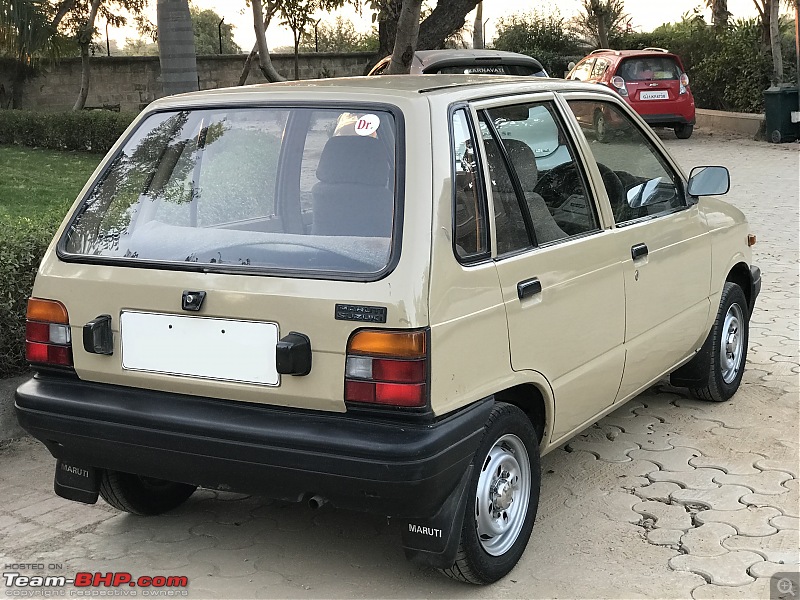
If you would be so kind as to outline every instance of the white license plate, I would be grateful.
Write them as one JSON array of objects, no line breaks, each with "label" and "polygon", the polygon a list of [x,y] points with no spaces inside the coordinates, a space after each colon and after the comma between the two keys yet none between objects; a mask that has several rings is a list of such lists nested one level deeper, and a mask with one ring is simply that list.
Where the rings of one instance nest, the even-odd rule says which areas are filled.
[{"label": "white license plate", "polygon": [[278,326],[274,323],[257,322],[134,312],[122,312],[120,320],[122,347],[122,365],[123,369],[218,380],[276,386],[281,382],[276,366],[276,345],[278,341]]},{"label": "white license plate", "polygon": [[669,99],[669,95],[667,90],[660,90],[658,91],[642,91],[639,96],[640,100],[648,100],[665,99]]}]

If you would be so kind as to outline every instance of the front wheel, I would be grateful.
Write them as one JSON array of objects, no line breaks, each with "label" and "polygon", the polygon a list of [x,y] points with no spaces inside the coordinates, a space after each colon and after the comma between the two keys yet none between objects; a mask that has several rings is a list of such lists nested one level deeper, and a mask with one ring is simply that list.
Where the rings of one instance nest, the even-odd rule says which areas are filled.
[{"label": "front wheel", "polygon": [[748,305],[743,290],[736,284],[727,282],[724,287],[717,316],[709,336],[711,356],[707,386],[699,388],[691,388],[691,393],[699,399],[720,402],[730,399],[738,389],[744,372],[749,338],[749,322]]},{"label": "front wheel", "polygon": [[538,504],[541,476],[537,435],[528,417],[516,406],[497,402],[484,427],[484,437],[473,459],[473,470],[455,565],[442,571],[451,578],[475,584],[490,584],[505,576],[518,562],[527,545],[535,519]]},{"label": "front wheel", "polygon": [[107,503],[119,510],[139,515],[156,515],[174,509],[190,497],[198,486],[173,482],[132,474],[115,471],[105,470],[101,474],[100,489],[100,494]]}]

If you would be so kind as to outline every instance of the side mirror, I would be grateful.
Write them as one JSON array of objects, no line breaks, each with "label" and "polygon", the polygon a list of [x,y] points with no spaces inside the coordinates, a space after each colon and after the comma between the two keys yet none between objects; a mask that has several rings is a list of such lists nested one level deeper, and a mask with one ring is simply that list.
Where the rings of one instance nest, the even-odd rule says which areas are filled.
[{"label": "side mirror", "polygon": [[730,188],[730,178],[728,168],[720,166],[702,166],[693,168],[690,174],[687,191],[690,196],[705,196],[726,194]]}]

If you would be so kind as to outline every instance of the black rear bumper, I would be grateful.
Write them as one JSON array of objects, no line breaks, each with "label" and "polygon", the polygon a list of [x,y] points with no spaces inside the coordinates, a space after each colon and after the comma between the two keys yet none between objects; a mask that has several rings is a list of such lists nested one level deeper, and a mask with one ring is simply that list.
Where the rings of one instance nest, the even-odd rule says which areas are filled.
[{"label": "black rear bumper", "polygon": [[349,415],[296,410],[108,385],[40,375],[18,387],[15,406],[20,425],[46,445],[54,457],[76,465],[116,470],[218,489],[228,489],[295,501],[316,493],[341,507],[407,518],[423,518],[433,515],[462,478],[482,437],[483,427],[494,401],[486,399],[431,424],[396,422]]},{"label": "black rear bumper", "polygon": [[682,115],[672,114],[643,114],[642,117],[651,127],[673,127],[677,125],[694,125],[696,122],[696,118],[688,119]]}]

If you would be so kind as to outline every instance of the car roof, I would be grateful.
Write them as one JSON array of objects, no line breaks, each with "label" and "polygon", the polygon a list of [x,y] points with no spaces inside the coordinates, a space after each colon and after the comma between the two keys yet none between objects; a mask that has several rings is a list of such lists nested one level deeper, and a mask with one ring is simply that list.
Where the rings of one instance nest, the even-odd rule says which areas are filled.
[{"label": "car roof", "polygon": [[415,60],[419,62],[422,69],[426,69],[439,63],[452,63],[467,64],[476,63],[480,64],[487,63],[500,63],[520,65],[529,65],[541,68],[539,61],[527,55],[513,52],[481,49],[446,49],[444,50],[423,50],[415,52]]},{"label": "car roof", "polygon": [[498,75],[420,74],[416,75],[390,75],[306,80],[213,89],[167,97],[156,101],[150,105],[156,108],[209,104],[242,103],[261,103],[275,101],[307,102],[311,99],[334,101],[388,102],[400,98],[413,101],[423,101],[426,95],[451,95],[454,99],[465,99],[507,94],[573,90],[598,92],[603,90],[596,85],[559,79]]}]

